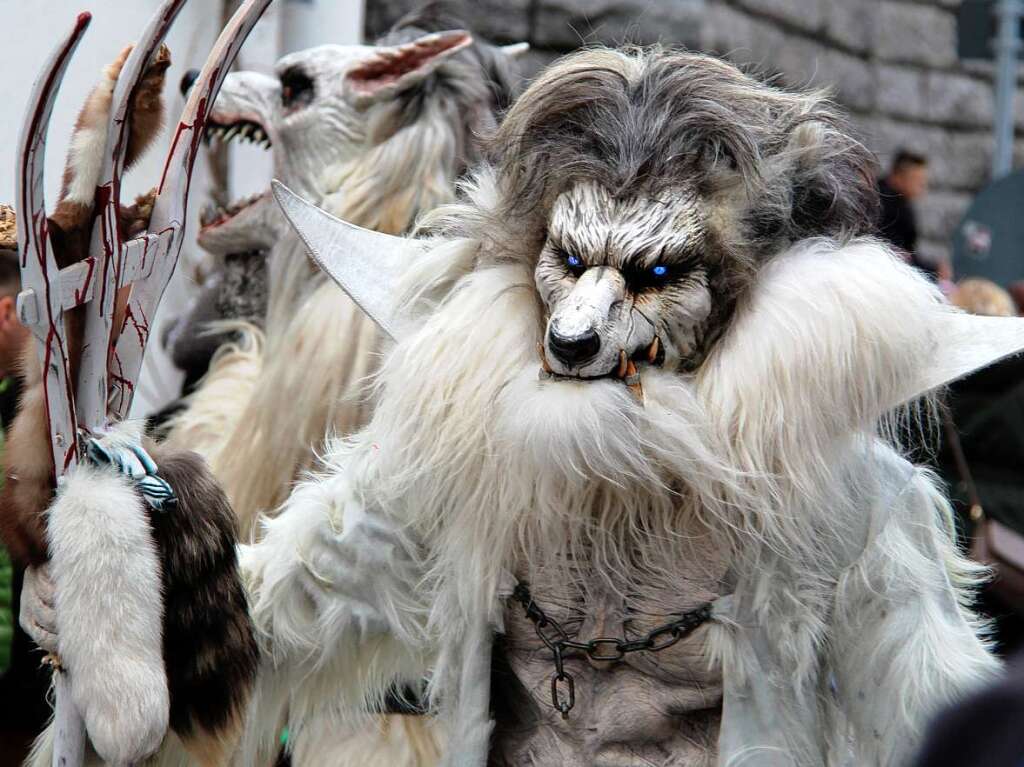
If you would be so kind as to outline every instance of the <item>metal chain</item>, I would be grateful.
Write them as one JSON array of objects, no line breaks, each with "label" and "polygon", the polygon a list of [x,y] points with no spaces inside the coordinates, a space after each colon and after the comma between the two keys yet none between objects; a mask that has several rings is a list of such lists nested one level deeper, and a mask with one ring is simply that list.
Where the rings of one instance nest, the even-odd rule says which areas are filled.
[{"label": "metal chain", "polygon": [[712,604],[708,603],[685,613],[675,620],[653,629],[640,639],[630,640],[619,638],[597,637],[585,642],[572,640],[562,626],[545,614],[533,599],[527,584],[520,582],[513,591],[512,598],[523,605],[526,617],[533,623],[537,635],[554,656],[555,671],[551,679],[551,699],[554,706],[565,719],[575,704],[575,681],[572,675],[564,670],[564,658],[575,651],[594,661],[619,662],[629,653],[645,651],[658,652],[672,646],[711,618]]}]

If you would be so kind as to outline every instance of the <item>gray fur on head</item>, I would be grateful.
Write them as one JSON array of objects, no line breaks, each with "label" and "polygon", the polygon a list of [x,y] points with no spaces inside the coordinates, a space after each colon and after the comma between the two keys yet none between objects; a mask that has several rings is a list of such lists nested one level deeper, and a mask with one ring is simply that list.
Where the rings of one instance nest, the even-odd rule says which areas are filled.
[{"label": "gray fur on head", "polygon": [[[517,224],[518,238],[537,260],[537,285],[550,313],[546,353],[554,373],[583,377],[604,376],[625,365],[623,356],[691,370],[698,365],[721,332],[760,265],[793,242],[818,235],[844,239],[871,231],[876,203],[870,152],[854,137],[836,107],[821,92],[792,92],[758,81],[728,63],[712,57],[653,48],[618,51],[597,48],[568,56],[542,74],[511,109],[490,147],[501,197],[499,215]],[[670,293],[652,289],[643,273],[665,262],[673,274],[661,283]],[[595,332],[600,339],[571,353],[559,355],[559,339],[574,342]],[[566,267],[580,261],[586,269]]]},{"label": "gray fur on head", "polygon": [[[453,57],[453,61],[463,61],[479,73],[476,77],[484,80],[492,95],[493,107],[496,112],[508,109],[519,92],[519,78],[508,57],[499,46],[494,45],[479,36],[475,36],[473,45]],[[451,0],[434,0],[424,4],[403,17],[384,35],[376,43],[380,45],[392,45],[410,41],[424,34],[454,29],[472,29],[466,21],[462,5]],[[446,73],[443,66],[437,76],[438,80],[444,81]]]},{"label": "gray fur on head", "polygon": [[[425,82],[399,95],[386,117],[378,123],[394,131],[420,120],[433,101],[443,104],[462,119],[448,119],[465,131],[459,148],[461,170],[479,160],[474,134],[490,134],[496,127],[495,117],[509,107],[519,92],[518,78],[509,59],[499,48],[474,35],[473,44],[444,61],[429,76]],[[386,33],[375,41],[377,46],[396,46],[411,42],[427,34],[469,28],[462,17],[458,5],[449,0],[426,3],[403,17]]]}]

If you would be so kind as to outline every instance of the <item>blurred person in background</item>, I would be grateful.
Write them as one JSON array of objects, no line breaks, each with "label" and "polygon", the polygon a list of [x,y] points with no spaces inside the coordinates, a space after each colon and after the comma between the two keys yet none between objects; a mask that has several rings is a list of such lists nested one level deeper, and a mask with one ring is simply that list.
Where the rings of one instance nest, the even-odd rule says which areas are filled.
[{"label": "blurred person in background", "polygon": [[[0,765],[19,765],[27,755],[32,739],[41,731],[51,713],[45,699],[49,683],[47,674],[40,664],[42,656],[18,624],[21,589],[24,571],[12,564],[6,551],[0,545]],[[14,417],[18,398],[19,382],[14,374],[30,332],[18,321],[16,307],[17,294],[20,290],[20,274],[14,212],[6,206],[0,206],[0,452],[6,430]]]},{"label": "blurred person in background", "polygon": [[1024,658],[1019,658],[1011,664],[1007,678],[944,712],[930,725],[926,741],[915,767],[1021,767],[1024,763],[1024,728],[1020,727],[1024,719]]},{"label": "blurred person in background", "polygon": [[[949,486],[957,517],[960,539],[972,557],[993,568],[994,579],[980,593],[980,612],[993,620],[997,651],[1004,657],[1024,648],[1024,477],[1020,469],[1024,462],[1024,354],[1001,361],[951,385],[943,417],[944,435],[936,458],[937,470]],[[960,281],[950,299],[966,312],[987,316],[1015,316],[1018,311],[1009,293],[987,279],[971,278]],[[1020,558],[1012,556],[1019,548]]]},{"label": "blurred person in background", "polygon": [[1010,284],[1007,289],[1015,304],[1016,312],[1017,316],[1024,316],[1024,280],[1019,280]]},{"label": "blurred person in background", "polygon": [[928,189],[928,162],[926,156],[902,148],[894,156],[889,174],[878,181],[880,201],[878,233],[881,238],[889,242],[906,254],[910,263],[925,272],[935,281],[950,279],[950,270],[946,262],[934,263],[921,259],[917,248],[918,232],[914,202],[924,198]]}]

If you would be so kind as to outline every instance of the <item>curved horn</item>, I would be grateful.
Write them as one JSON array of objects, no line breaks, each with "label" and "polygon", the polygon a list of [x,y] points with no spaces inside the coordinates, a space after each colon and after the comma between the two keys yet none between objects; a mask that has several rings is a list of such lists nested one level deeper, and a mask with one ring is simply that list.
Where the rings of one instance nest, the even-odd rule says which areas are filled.
[{"label": "curved horn", "polygon": [[389,336],[397,338],[393,320],[395,285],[409,262],[425,251],[425,246],[416,240],[379,233],[344,222],[297,195],[275,179],[272,183],[273,193],[286,218],[305,245],[314,262],[343,289],[362,310]]},{"label": "curved horn", "polygon": [[503,45],[498,48],[506,56],[512,59],[518,59],[530,51],[531,47],[530,42],[519,42],[519,43]]},{"label": "curved horn", "polygon": [[23,289],[18,299],[20,319],[38,339],[47,399],[52,453],[56,475],[60,475],[76,458],[76,413],[61,308],[60,274],[50,246],[43,181],[46,136],[53,106],[69,62],[91,20],[91,14],[82,13],[77,18],[74,26],[52,53],[34,84],[29,100],[18,146],[16,174],[17,227]]},{"label": "curved horn", "polygon": [[174,270],[183,241],[192,170],[202,144],[202,138],[209,112],[241,46],[272,0],[247,0],[238,9],[219,36],[190,92],[186,105],[175,129],[160,181],[147,236],[127,243],[128,250],[141,251],[141,258],[145,263],[144,278],[135,283],[126,310],[124,332],[120,334],[111,363],[111,409],[116,417],[127,418],[140,369],[153,315]]},{"label": "curved horn", "polygon": [[932,357],[929,364],[902,394],[900,401],[891,403],[895,407],[936,389],[949,384],[978,370],[1008,357],[1024,351],[1024,319],[1013,317],[991,317],[948,311],[937,322],[936,337],[942,340]]},{"label": "curved horn", "polygon": [[90,254],[95,260],[97,273],[93,299],[87,304],[83,347],[78,377],[82,384],[77,387],[79,425],[91,430],[104,426],[107,418],[108,396],[107,362],[109,357],[114,303],[118,290],[124,283],[125,254],[119,224],[121,182],[130,131],[129,111],[133,94],[144,76],[147,67],[187,0],[164,0],[152,17],[125,62],[116,82],[107,129],[105,149],[97,183],[96,203],[90,245]]}]

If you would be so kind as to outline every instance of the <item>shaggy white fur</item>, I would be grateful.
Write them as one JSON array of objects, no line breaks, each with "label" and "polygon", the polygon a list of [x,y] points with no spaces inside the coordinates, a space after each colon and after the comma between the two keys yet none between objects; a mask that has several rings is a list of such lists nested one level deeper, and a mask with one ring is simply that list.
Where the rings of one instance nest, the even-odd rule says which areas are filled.
[{"label": "shaggy white fur", "polygon": [[169,696],[163,658],[162,631],[161,568],[141,498],[126,478],[85,464],[68,473],[49,512],[49,545],[55,590],[59,653],[70,679],[73,700],[83,716],[91,742],[98,753],[112,765],[130,765],[156,751],[168,730]]},{"label": "shaggy white fur", "polygon": [[[172,447],[195,451],[209,462],[221,455],[233,429],[237,425],[258,382],[263,360],[264,334],[256,326],[245,324],[235,328],[239,333],[239,339],[218,349],[208,371],[197,389],[186,398],[186,409],[171,419],[168,424],[169,434],[164,443]],[[224,324],[217,324],[216,330],[224,329]]]},{"label": "shaggy white fur", "polygon": [[[289,726],[299,733],[310,718],[334,711],[351,726],[372,727],[364,713],[382,704],[388,681],[417,682],[427,665],[421,653],[423,610],[409,590],[419,576],[407,545],[397,529],[385,520],[367,515],[342,476],[328,481],[302,483],[288,502],[293,511],[266,522],[264,539],[257,546],[243,547],[239,561],[253,599],[252,612],[257,627],[266,640],[265,653],[269,658],[257,683],[262,695],[254,696],[255,716],[250,716],[243,762],[256,764],[259,753],[273,744],[260,740],[272,736],[287,711]],[[292,695],[296,672],[308,682],[300,695]],[[334,687],[344,677],[345,690]],[[330,645],[319,644],[321,638],[330,638]]]},{"label": "shaggy white fur", "polygon": [[103,78],[89,95],[79,117],[79,123],[73,136],[68,152],[67,168],[65,176],[69,183],[64,195],[64,200],[89,207],[93,204],[106,147],[108,120],[116,82],[127,55],[127,51],[123,51],[116,61],[104,68]]},{"label": "shaggy white fur", "polygon": [[[327,476],[303,485],[249,556],[256,618],[278,660],[275,682],[300,718],[331,690],[341,715],[352,716],[407,669],[396,658],[427,662],[434,703],[459,720],[461,704],[479,682],[467,644],[482,619],[501,627],[501,584],[507,572],[586,561],[589,575],[622,592],[641,579],[671,579],[673,564],[683,553],[681,517],[699,514],[731,557],[738,584],[708,649],[725,667],[727,689],[720,764],[736,763],[752,752],[784,754],[780,763],[816,767],[855,744],[865,763],[895,765],[908,754],[923,723],[935,708],[991,677],[997,666],[976,636],[970,613],[958,601],[979,574],[958,558],[950,536],[949,511],[930,478],[912,469],[886,441],[894,432],[892,411],[942,352],[940,331],[950,312],[933,288],[876,241],[805,241],[771,261],[696,377],[642,367],[643,404],[619,382],[539,380],[536,346],[545,327],[529,259],[509,250],[518,240],[493,236],[492,192],[485,174],[468,204],[447,212],[441,225],[454,240],[438,244],[407,277],[405,335],[384,361],[377,380],[379,405],[366,429],[332,448]],[[395,531],[380,556],[394,556],[396,567],[364,589],[348,587],[359,576],[338,525],[349,515],[374,529]],[[459,736],[448,754],[453,763],[478,764],[487,739]],[[871,684],[885,691],[860,699]],[[834,677],[840,693],[823,694]],[[385,646],[390,665],[376,662]]]},{"label": "shaggy white fur", "polygon": [[296,733],[295,746],[292,757],[295,764],[321,764],[333,767],[395,767],[402,764],[411,767],[430,767],[437,764],[440,754],[438,745],[444,742],[444,731],[432,720],[407,716],[379,717],[366,726],[358,728],[347,736],[340,738],[336,722],[319,723],[315,721],[303,731]]},{"label": "shaggy white fur", "polygon": [[[145,767],[197,767],[195,760],[191,757],[178,737],[169,731],[160,749],[156,754],[144,761]],[[34,743],[29,757],[26,761],[25,767],[52,767],[55,731],[52,726],[44,730]],[[109,763],[103,759],[87,744],[82,767],[106,767]]]}]

